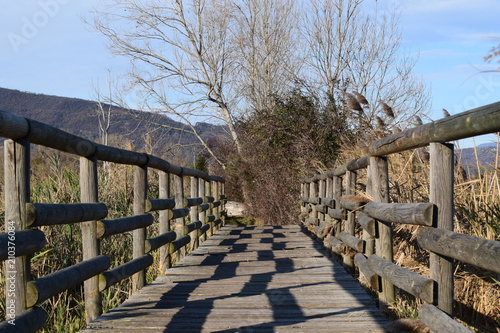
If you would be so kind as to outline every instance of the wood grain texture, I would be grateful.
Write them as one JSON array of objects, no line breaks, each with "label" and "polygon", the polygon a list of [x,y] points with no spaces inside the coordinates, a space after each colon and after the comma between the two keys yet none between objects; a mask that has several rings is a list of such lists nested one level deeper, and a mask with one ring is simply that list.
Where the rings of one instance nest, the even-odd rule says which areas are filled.
[{"label": "wood grain texture", "polygon": [[[374,202],[389,203],[389,186],[388,163],[387,158],[381,157],[371,157],[367,171],[368,179],[370,186],[370,194]],[[389,261],[393,261],[393,233],[391,225],[382,221],[378,221],[377,226],[379,238],[376,241],[376,247],[375,251],[378,256]],[[387,279],[382,279],[379,307],[383,310],[395,301],[395,292],[394,287]]]},{"label": "wood grain texture", "polygon": [[369,153],[373,156],[381,156],[406,150],[425,146],[432,142],[446,142],[479,135],[483,134],[492,133],[500,131],[500,101],[492,104],[487,105],[448,117],[420,126],[402,131],[371,143],[369,147]]},{"label": "wood grain texture", "polygon": [[[92,158],[80,157],[80,190],[82,203],[98,203],[98,184],[97,161],[93,156]],[[89,279],[84,282],[84,295],[86,322],[88,323],[102,314],[102,299],[99,290],[99,284],[98,275]],[[97,257],[100,253],[100,244],[97,238],[97,223],[96,219],[102,217],[98,217],[90,221],[84,222],[80,225],[82,236],[82,249],[84,261]],[[107,208],[105,205],[106,211],[107,216]]]},{"label": "wood grain texture", "polygon": [[28,282],[27,286],[26,305],[31,307],[44,301],[51,297],[56,295],[61,292],[77,285],[88,279],[105,271],[110,265],[110,258],[105,255],[100,255],[100,256],[81,262]]},{"label": "wood grain texture", "polygon": [[[143,166],[134,166],[134,192],[133,209],[134,215],[143,215],[145,212],[145,204],[147,196],[147,167]],[[140,228],[132,231],[133,239],[133,259],[137,259],[143,257],[145,253],[146,227]],[[134,292],[142,288],[146,283],[146,275],[144,269],[136,273],[132,278],[132,291]]]},{"label": "wood grain texture", "polygon": [[[453,231],[454,205],[454,146],[450,144],[431,143],[430,148],[430,202],[437,206],[436,222],[435,226],[440,229]],[[452,258],[431,253],[430,258],[430,275],[437,283],[437,307],[449,315],[453,316],[454,286],[454,264]]]},{"label": "wood grain texture", "polygon": [[420,298],[426,302],[431,303],[433,300],[433,280],[407,269],[381,258],[376,255],[373,255],[368,258],[367,262],[370,269],[377,274],[391,283],[413,295]]},{"label": "wood grain texture", "polygon": [[388,203],[370,202],[365,205],[364,210],[365,213],[372,217],[382,221],[393,223],[409,224],[418,225],[432,226],[433,220],[434,205],[431,203]]},{"label": "wood grain texture", "polygon": [[190,255],[184,258],[164,276],[144,288],[121,305],[98,318],[84,332],[215,332],[386,332],[385,325],[389,323],[376,308],[374,302],[354,278],[347,274],[341,266],[325,256],[326,252],[321,246],[302,232],[299,226],[250,226],[244,227],[224,226]]},{"label": "wood grain texture", "polygon": [[472,333],[472,331],[462,325],[450,317],[445,313],[434,306],[430,304],[423,304],[419,311],[419,317],[433,332],[446,333]]},{"label": "wood grain texture", "polygon": [[[5,197],[5,232],[21,231],[27,229],[26,204],[30,199],[30,143],[28,139],[21,139],[17,140],[5,140],[4,145],[4,175],[5,185],[4,189]],[[30,268],[30,256],[22,256],[15,259],[9,259],[5,265],[5,275],[10,278],[9,283],[14,283],[16,287],[16,291],[14,294],[5,287],[5,304],[14,304],[15,308],[15,314],[20,315],[26,308],[26,284],[31,279]]]},{"label": "wood grain texture", "polygon": [[490,270],[494,272],[500,273],[500,241],[489,240],[473,236],[435,228],[424,228],[418,235],[418,243],[424,248],[430,251],[468,263]]}]

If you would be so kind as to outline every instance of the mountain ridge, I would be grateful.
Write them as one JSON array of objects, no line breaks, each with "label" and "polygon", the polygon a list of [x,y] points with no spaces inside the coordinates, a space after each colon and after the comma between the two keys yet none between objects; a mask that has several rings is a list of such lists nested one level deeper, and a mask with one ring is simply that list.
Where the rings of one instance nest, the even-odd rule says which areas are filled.
[{"label": "mountain ridge", "polygon": [[[201,153],[203,149],[195,135],[187,132],[188,126],[165,115],[134,110],[129,110],[111,106],[111,125],[109,129],[109,144],[123,147],[127,142],[128,147],[136,150],[147,149],[158,155],[173,158],[178,158],[184,162],[191,163],[197,155]],[[0,110],[20,115],[61,129],[75,135],[97,142],[102,142],[99,128],[98,102],[83,99],[50,95],[40,94],[4,88],[0,88]],[[197,123],[195,127],[204,139],[216,138],[224,134],[224,126],[206,123]],[[108,104],[102,106],[107,110]]]}]

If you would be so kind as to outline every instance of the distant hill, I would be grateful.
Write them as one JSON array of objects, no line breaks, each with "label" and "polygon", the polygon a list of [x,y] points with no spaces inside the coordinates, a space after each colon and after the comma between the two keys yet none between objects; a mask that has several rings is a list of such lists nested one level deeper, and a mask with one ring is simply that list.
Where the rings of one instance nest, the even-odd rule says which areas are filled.
[{"label": "distant hill", "polygon": [[456,151],[456,157],[459,162],[463,165],[468,174],[472,175],[476,175],[478,172],[478,163],[480,168],[491,169],[495,166],[497,152],[496,148],[496,144],[485,144],[483,145],[479,145],[476,149],[472,148],[467,148],[461,149]]},{"label": "distant hill", "polygon": [[[111,125],[109,131],[109,144],[122,148],[127,141],[134,149],[141,150],[149,144],[155,154],[173,157],[187,163],[191,163],[193,159],[202,149],[196,137],[181,130],[188,128],[185,124],[175,121],[164,115],[150,113],[113,107],[111,114]],[[98,104],[94,101],[32,93],[15,90],[0,88],[0,110],[13,113],[45,123],[82,137],[98,142],[100,137],[98,114]],[[195,125],[203,138],[210,138],[224,135],[224,127],[205,123],[199,123]],[[152,123],[157,123],[167,127],[181,129],[176,130],[160,127]],[[109,105],[105,105],[106,110]]]}]

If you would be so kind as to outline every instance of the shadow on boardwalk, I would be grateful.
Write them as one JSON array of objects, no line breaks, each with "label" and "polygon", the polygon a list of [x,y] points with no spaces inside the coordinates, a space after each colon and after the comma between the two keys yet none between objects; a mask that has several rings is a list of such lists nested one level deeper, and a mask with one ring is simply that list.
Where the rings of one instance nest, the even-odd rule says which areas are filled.
[{"label": "shadow on boardwalk", "polygon": [[88,330],[98,332],[139,330],[143,332],[324,332],[386,332],[383,328],[388,322],[376,309],[373,301],[356,281],[338,264],[329,259],[321,246],[300,231],[299,226],[237,227],[227,226],[169,271],[128,300],[121,306],[100,317]]}]

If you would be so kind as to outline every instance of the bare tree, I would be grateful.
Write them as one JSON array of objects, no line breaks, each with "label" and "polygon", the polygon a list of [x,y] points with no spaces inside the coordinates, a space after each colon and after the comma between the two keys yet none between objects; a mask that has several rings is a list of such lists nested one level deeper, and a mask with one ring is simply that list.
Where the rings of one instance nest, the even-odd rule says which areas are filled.
[{"label": "bare tree", "polygon": [[238,86],[238,93],[244,97],[244,101],[256,110],[262,110],[269,107],[272,96],[282,96],[285,92],[290,91],[295,77],[300,68],[300,63],[298,59],[298,14],[296,10],[296,1],[292,0],[271,1],[265,0],[242,0],[235,3],[237,9],[235,16],[234,46],[237,52],[235,63],[239,69],[235,74],[235,81]]},{"label": "bare tree", "polygon": [[117,0],[107,6],[104,10],[96,11],[93,26],[109,39],[109,49],[115,54],[127,57],[131,60],[131,69],[128,76],[131,88],[138,88],[145,107],[151,110],[172,115],[183,121],[206,149],[220,162],[203,138],[197,133],[194,122],[214,118],[226,124],[237,150],[241,149],[234,125],[234,114],[228,86],[228,73],[232,68],[229,43],[229,29],[232,19],[232,3],[227,0],[159,1],[155,0],[147,1]]},{"label": "bare tree", "polygon": [[[371,103],[360,110],[354,110],[356,116],[350,117],[358,122],[361,114],[364,125],[373,128],[373,124],[377,123],[377,117],[394,126],[401,122],[406,122],[416,114],[421,113],[428,109],[429,103],[428,93],[422,81],[411,74],[417,59],[401,49],[401,32],[398,26],[398,13],[394,11],[380,14],[376,6],[366,15],[364,10],[365,0],[311,0],[303,12],[306,13],[303,26],[304,38],[309,53],[308,70],[314,73],[312,78],[317,78],[315,89],[322,89],[327,94],[340,100],[349,101],[349,91],[361,96]],[[388,117],[384,110],[384,104],[391,106],[395,113],[395,117]]]},{"label": "bare tree", "polygon": [[95,111],[98,117],[99,131],[101,138],[101,143],[108,146],[109,132],[111,125],[111,115],[113,107],[112,104],[113,89],[112,85],[111,72],[108,68],[107,75],[107,91],[104,97],[101,89],[98,84],[93,84],[94,98],[97,103],[97,107]]}]

